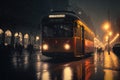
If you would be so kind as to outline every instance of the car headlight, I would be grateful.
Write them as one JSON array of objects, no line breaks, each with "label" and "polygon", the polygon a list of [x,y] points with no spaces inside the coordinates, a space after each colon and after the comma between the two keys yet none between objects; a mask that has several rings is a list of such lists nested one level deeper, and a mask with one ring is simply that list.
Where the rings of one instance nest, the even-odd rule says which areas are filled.
[{"label": "car headlight", "polygon": [[65,45],[64,43],[64,48],[65,50],[69,50],[70,48],[70,44],[66,43]]},{"label": "car headlight", "polygon": [[43,50],[48,50],[49,47],[48,44],[43,44]]}]

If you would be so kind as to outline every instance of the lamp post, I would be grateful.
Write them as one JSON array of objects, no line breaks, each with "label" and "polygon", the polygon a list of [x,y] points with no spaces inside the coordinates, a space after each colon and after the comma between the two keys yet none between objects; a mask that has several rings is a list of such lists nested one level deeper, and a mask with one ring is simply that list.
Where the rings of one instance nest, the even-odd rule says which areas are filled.
[{"label": "lamp post", "polygon": [[112,34],[111,30],[108,35],[108,54],[110,54],[110,38]]},{"label": "lamp post", "polygon": [[107,43],[108,45],[107,46],[108,54],[110,54],[110,37],[112,34],[112,32],[108,30],[110,30],[110,23],[109,22],[105,22],[103,28],[106,32],[107,30]]}]

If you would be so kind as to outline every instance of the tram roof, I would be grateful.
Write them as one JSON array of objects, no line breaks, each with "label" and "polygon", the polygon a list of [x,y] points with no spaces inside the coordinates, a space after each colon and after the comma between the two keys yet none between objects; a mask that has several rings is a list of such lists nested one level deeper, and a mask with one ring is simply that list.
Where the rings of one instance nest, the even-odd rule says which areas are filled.
[{"label": "tram roof", "polygon": [[87,28],[87,24],[82,20],[80,18],[75,12],[71,11],[53,11],[52,13],[46,16],[44,16],[42,21],[44,22],[45,21],[46,23],[46,20],[53,19],[66,18],[67,20],[67,18],[72,21],[76,21],[85,27],[86,31],[87,29],[91,34],[95,34],[94,33],[88,26]]},{"label": "tram roof", "polygon": [[80,19],[74,12],[70,11],[56,11],[52,12],[52,13],[48,15],[43,17],[43,21],[49,19],[54,19],[57,18],[55,19],[59,18],[57,19],[62,18],[68,18],[72,20]]}]

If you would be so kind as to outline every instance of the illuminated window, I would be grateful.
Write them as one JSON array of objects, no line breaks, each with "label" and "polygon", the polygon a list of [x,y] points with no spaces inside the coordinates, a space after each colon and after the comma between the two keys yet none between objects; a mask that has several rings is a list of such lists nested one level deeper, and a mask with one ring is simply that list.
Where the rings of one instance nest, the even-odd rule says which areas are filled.
[{"label": "illuminated window", "polygon": [[40,39],[39,36],[36,36],[36,41],[38,41]]},{"label": "illuminated window", "polygon": [[7,45],[11,43],[11,38],[12,34],[10,30],[6,30],[5,33],[5,45]]},{"label": "illuminated window", "polygon": [[2,37],[3,31],[4,30],[0,29],[0,43],[2,43],[2,39],[3,35]]},{"label": "illuminated window", "polygon": [[14,37],[14,44],[18,43],[19,41],[18,35],[17,31],[14,35],[15,39]]},{"label": "illuminated window", "polygon": [[26,34],[25,33],[24,38],[29,38],[29,36],[30,35]]},{"label": "illuminated window", "polygon": [[14,35],[14,37],[17,37],[18,35],[17,31]]},{"label": "illuminated window", "polygon": [[27,46],[29,43],[29,35],[26,33],[24,36],[24,47],[27,48]]},{"label": "illuminated window", "polygon": [[5,36],[7,36],[11,37],[12,35],[11,31],[9,30],[8,29],[5,33]]},{"label": "illuminated window", "polygon": [[1,30],[0,28],[0,34],[4,33],[3,32],[2,28]]},{"label": "illuminated window", "polygon": [[22,33],[20,32],[18,33],[17,31],[14,35],[15,39],[15,43],[19,43],[22,44]]},{"label": "illuminated window", "polygon": [[19,39],[21,43],[22,41],[22,37],[23,37],[21,32],[19,32]]}]

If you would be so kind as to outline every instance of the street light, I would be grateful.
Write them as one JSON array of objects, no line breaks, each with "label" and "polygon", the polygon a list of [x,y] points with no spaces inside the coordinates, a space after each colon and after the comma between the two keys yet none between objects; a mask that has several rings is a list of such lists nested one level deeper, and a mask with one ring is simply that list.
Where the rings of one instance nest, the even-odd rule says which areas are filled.
[{"label": "street light", "polygon": [[108,34],[108,54],[110,54],[110,38],[112,34],[111,30]]},{"label": "street light", "polygon": [[105,22],[103,25],[103,30],[108,31],[110,28],[110,23],[109,22]]},{"label": "street light", "polygon": [[105,40],[108,41],[108,36],[107,37],[106,35]]},{"label": "street light", "polygon": [[110,36],[112,36],[112,32],[110,30],[109,35]]},{"label": "street light", "polygon": [[110,30],[110,25],[111,27],[110,22],[105,22],[103,26],[103,29],[108,32],[106,33],[108,34],[106,38],[106,40],[108,44],[107,46],[108,50],[108,54],[110,54],[110,45],[109,47],[110,41],[110,37],[112,34],[112,32],[108,30]]},{"label": "street light", "polygon": [[3,31],[4,30],[0,29],[0,35],[3,34]]},{"label": "street light", "polygon": [[110,28],[110,24],[111,23],[108,22],[104,23],[104,27],[103,25],[104,30],[108,30]]}]

